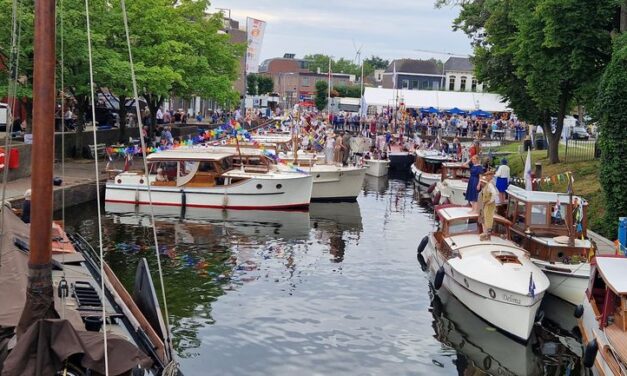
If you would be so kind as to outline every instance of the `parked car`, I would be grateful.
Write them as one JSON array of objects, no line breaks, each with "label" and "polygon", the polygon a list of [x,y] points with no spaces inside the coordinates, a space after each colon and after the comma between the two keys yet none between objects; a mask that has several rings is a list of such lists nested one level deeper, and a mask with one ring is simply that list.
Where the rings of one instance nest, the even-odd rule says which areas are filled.
[{"label": "parked car", "polygon": [[571,137],[573,139],[578,139],[587,140],[590,138],[590,134],[587,131],[585,127],[581,126],[577,126],[572,128]]}]

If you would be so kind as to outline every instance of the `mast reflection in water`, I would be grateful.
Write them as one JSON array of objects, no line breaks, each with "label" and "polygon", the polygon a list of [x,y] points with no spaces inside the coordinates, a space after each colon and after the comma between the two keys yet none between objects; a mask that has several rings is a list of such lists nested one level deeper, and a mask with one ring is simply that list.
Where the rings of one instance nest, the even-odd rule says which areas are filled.
[{"label": "mast reflection in water", "polygon": [[[160,252],[162,256],[170,317],[183,372],[188,375],[244,375],[343,374],[445,375],[482,373],[540,375],[547,373],[563,374],[568,368],[573,376],[579,372],[576,349],[563,345],[573,339],[552,335],[560,330],[537,328],[534,340],[522,345],[493,330],[454,299],[432,302],[427,278],[416,261],[416,245],[434,226],[431,210],[420,205],[412,180],[366,177],[363,193],[356,203],[313,203],[309,212],[275,212],[187,210],[181,218],[180,209],[155,207]],[[155,275],[156,267],[149,216],[145,207],[107,205],[104,226],[108,262],[127,286],[132,286],[137,259],[146,256]],[[66,225],[80,232],[94,243],[97,239],[94,204],[75,208],[66,212]]]}]

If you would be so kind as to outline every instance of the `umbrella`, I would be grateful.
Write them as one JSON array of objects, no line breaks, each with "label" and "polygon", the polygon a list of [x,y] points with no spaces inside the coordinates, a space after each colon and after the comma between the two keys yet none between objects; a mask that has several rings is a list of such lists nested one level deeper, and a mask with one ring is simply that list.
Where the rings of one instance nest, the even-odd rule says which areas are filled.
[{"label": "umbrella", "polygon": [[462,115],[466,114],[466,112],[456,107],[455,107],[451,109],[446,111],[448,113],[454,115]]},{"label": "umbrella", "polygon": [[421,108],[420,111],[424,113],[430,113],[432,114],[440,112],[435,108],[433,107],[429,107],[427,108]]},{"label": "umbrella", "polygon": [[479,109],[470,113],[471,116],[479,117],[490,118],[492,117],[492,114],[488,112],[484,111],[483,111]]}]

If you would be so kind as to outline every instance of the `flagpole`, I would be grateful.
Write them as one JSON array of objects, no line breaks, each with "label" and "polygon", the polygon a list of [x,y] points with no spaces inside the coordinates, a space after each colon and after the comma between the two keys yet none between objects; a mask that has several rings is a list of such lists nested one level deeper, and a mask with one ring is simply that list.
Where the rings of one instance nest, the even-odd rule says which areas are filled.
[{"label": "flagpole", "polygon": [[[246,17],[246,50],[244,60],[244,70],[243,85],[244,87],[242,105],[242,111],[245,118],[246,112],[246,107],[247,85],[247,81],[248,67],[247,62],[248,58],[249,38],[249,33],[248,26],[250,17]],[[230,24],[230,19],[229,22]]]},{"label": "flagpole", "polygon": [[330,109],[331,87],[331,83],[332,85],[331,78],[331,56],[329,56],[328,65],[328,94],[327,99],[328,111],[330,114]]}]

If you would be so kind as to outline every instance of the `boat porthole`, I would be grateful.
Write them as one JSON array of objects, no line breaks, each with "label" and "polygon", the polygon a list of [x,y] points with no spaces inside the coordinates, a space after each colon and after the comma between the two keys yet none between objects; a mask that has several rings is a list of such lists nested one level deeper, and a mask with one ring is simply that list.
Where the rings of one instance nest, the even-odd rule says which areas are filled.
[{"label": "boat porthole", "polygon": [[469,284],[466,278],[464,278],[464,283],[467,288],[469,288]]},{"label": "boat porthole", "polygon": [[491,367],[491,362],[492,364],[491,358],[492,357],[488,356],[483,360],[483,365],[485,370],[489,370]]},{"label": "boat porthole", "polygon": [[143,184],[144,182],[143,178],[142,180],[141,178],[139,181],[140,184]]},{"label": "boat porthole", "polygon": [[257,184],[256,187],[258,189],[262,189],[262,184]]},{"label": "boat porthole", "polygon": [[117,179],[117,183],[120,184],[122,183],[122,180],[121,179]]},{"label": "boat porthole", "polygon": [[316,178],[320,178],[320,174],[318,174],[317,173]]},{"label": "boat porthole", "polygon": [[489,294],[492,299],[495,299],[496,295],[495,291],[491,288],[489,290]]},{"label": "boat porthole", "polygon": [[276,187],[277,189],[281,189],[282,188],[282,184],[277,184]]}]

